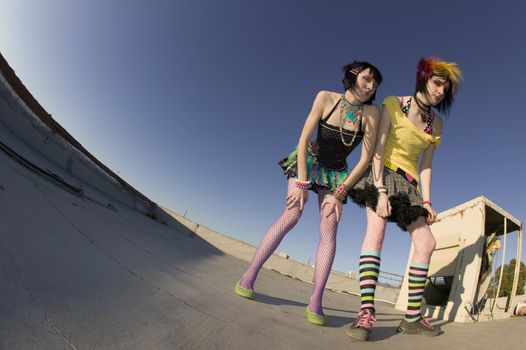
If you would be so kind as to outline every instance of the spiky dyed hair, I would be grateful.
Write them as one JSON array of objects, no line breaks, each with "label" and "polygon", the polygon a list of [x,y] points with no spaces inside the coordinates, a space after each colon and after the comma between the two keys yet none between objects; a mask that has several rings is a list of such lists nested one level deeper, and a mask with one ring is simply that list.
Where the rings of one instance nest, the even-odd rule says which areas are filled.
[{"label": "spiky dyed hair", "polygon": [[463,78],[461,70],[456,63],[448,62],[432,56],[427,58],[421,58],[417,65],[416,84],[415,90],[425,94],[428,94],[426,86],[428,81],[432,76],[436,76],[446,78],[450,83],[450,88],[446,91],[446,95],[442,101],[435,107],[441,112],[447,115],[454,101],[454,96],[458,91],[460,86],[460,82]]}]

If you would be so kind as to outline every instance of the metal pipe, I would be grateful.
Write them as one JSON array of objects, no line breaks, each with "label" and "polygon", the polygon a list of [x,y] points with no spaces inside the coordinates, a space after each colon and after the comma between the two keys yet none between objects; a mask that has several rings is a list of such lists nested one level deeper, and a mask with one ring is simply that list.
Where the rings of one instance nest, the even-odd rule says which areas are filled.
[{"label": "metal pipe", "polygon": [[499,297],[502,282],[503,278],[505,263],[506,252],[507,240],[507,219],[508,218],[504,217],[504,239],[502,255],[502,260],[498,285],[497,290],[493,304],[493,307],[491,308],[491,312],[493,312],[493,310]]},{"label": "metal pipe", "polygon": [[522,248],[522,222],[519,228],[517,244],[517,253],[515,269],[514,276],[513,284],[511,292],[511,297],[509,305],[509,307],[513,307],[518,285],[519,276],[520,272]]}]

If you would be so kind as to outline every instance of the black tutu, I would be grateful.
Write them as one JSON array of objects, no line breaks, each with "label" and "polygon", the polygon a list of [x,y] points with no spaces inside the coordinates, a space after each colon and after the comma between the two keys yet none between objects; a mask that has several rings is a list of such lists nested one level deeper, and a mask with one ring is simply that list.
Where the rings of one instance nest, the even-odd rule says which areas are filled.
[{"label": "black tutu", "polygon": [[[386,188],[391,206],[391,215],[387,218],[388,221],[396,223],[403,231],[407,231],[407,226],[414,222],[421,216],[426,216],[430,213],[422,206],[422,198],[417,188],[402,175],[384,166],[384,184]],[[357,204],[362,207],[366,206],[374,210],[376,209],[379,194],[377,189],[374,185],[371,165],[365,172],[362,177],[349,192],[349,197]]]}]

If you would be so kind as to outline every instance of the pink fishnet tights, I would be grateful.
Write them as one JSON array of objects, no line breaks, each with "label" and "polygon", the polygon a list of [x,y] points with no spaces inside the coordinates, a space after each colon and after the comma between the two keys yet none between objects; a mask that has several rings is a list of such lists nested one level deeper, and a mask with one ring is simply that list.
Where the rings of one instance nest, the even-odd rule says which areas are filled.
[{"label": "pink fishnet tights", "polygon": [[309,310],[320,315],[324,315],[322,305],[323,293],[331,270],[335,255],[336,247],[336,237],[338,225],[335,214],[334,213],[327,217],[329,212],[326,206],[322,210],[322,204],[325,196],[331,195],[330,192],[325,190],[318,193],[318,199],[320,210],[320,238],[316,258],[314,277],[314,284],[309,306]]},{"label": "pink fishnet tights", "polygon": [[[326,190],[321,190],[318,194],[318,203],[320,207],[320,239],[317,252],[314,279],[314,284],[309,306],[310,311],[323,315],[322,302],[323,294],[334,259],[336,246],[336,235],[338,223],[334,214],[326,218],[328,209],[321,209],[324,197],[331,194]],[[295,226],[302,214],[298,204],[290,209],[286,208],[280,217],[269,229],[263,237],[247,270],[240,281],[240,285],[245,288],[253,289],[255,281],[260,270],[263,265],[277,248],[284,236]],[[293,180],[289,180],[288,187],[288,192],[290,192],[294,185]]]}]

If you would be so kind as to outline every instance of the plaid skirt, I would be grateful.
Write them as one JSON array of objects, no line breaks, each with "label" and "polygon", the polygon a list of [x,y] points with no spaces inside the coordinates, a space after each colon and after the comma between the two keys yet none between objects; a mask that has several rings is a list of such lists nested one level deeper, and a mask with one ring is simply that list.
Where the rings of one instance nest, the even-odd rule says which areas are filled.
[{"label": "plaid skirt", "polygon": [[[384,184],[387,190],[391,207],[391,215],[387,218],[388,221],[396,223],[403,231],[407,231],[407,226],[414,222],[421,216],[428,216],[428,211],[422,205],[422,198],[413,179],[412,184],[407,177],[384,166]],[[362,207],[367,206],[375,211],[379,194],[377,189],[374,185],[372,167],[370,165],[361,178],[349,192],[349,197],[357,204]]]}]

